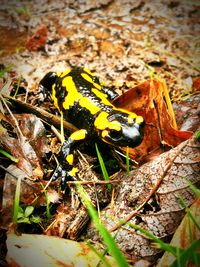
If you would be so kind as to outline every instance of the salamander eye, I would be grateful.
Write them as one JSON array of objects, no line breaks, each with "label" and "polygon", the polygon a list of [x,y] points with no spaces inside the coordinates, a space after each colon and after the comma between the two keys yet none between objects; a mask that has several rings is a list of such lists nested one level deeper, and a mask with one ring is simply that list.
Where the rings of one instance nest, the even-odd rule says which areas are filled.
[{"label": "salamander eye", "polygon": [[109,134],[111,138],[116,139],[117,139],[121,138],[122,134],[122,131],[112,130],[110,130]]}]

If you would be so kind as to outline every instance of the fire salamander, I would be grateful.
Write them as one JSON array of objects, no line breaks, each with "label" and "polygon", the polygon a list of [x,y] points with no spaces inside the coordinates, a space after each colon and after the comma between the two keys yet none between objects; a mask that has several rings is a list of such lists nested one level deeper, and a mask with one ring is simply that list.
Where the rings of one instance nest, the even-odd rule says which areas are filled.
[{"label": "fire salamander", "polygon": [[48,72],[40,82],[38,90],[46,95],[51,91],[52,98],[55,106],[63,116],[80,130],[73,132],[63,144],[61,150],[61,163],[57,167],[53,174],[52,179],[55,180],[59,177],[61,177],[61,188],[63,191],[67,180],[74,180],[77,170],[73,165],[74,157],[73,152],[79,141],[93,138],[95,135],[100,137],[106,143],[116,146],[125,147],[127,146],[134,147],[140,144],[142,139],[143,118],[133,113],[126,110],[114,107],[111,101],[119,95],[108,87],[102,85],[97,77],[86,68],[76,67],[72,69],[68,69],[62,73]]}]

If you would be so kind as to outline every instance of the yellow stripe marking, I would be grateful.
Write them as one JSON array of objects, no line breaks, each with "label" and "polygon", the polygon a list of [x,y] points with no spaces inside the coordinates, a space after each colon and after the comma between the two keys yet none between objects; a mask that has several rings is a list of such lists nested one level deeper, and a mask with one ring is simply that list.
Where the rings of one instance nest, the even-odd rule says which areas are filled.
[{"label": "yellow stripe marking", "polygon": [[92,76],[94,76],[96,75],[89,70],[90,69],[84,68],[83,68],[83,70]]},{"label": "yellow stripe marking", "polygon": [[[94,76],[96,75],[89,70],[90,69],[84,68],[83,68],[83,70],[92,76]],[[101,81],[101,85],[100,88],[97,87],[100,91],[102,86],[107,86],[107,84],[105,82]],[[94,82],[93,83],[94,85]],[[96,84],[96,83],[95,82],[95,84]],[[99,86],[99,85],[98,84],[98,86]]]},{"label": "yellow stripe marking", "polygon": [[91,114],[93,115],[97,113],[100,109],[100,107],[99,107],[95,104],[90,99],[86,97],[82,97],[79,102],[80,106],[85,108],[90,111]]},{"label": "yellow stripe marking", "polygon": [[73,154],[70,154],[66,157],[66,161],[71,165],[73,165],[74,158]]},{"label": "yellow stripe marking", "polygon": [[64,78],[62,82],[62,86],[66,88],[67,92],[67,94],[63,103],[63,108],[66,110],[68,110],[70,107],[71,106],[82,97],[81,93],[78,92],[71,76],[67,76],[69,77]]},{"label": "yellow stripe marking", "polygon": [[108,106],[112,106],[113,108],[113,106],[107,99],[107,95],[94,88],[93,87],[91,91],[97,96],[97,97],[101,99],[102,103]]},{"label": "yellow stripe marking", "polygon": [[52,98],[54,102],[54,106],[60,111],[58,104],[58,100],[56,96],[55,84],[53,84],[52,89]]},{"label": "yellow stripe marking", "polygon": [[109,122],[107,118],[109,114],[106,112],[104,111],[100,113],[95,120],[94,125],[97,129],[102,130],[108,129],[113,130],[119,131],[121,130],[121,126],[119,122],[114,120],[115,121]]},{"label": "yellow stripe marking", "polygon": [[86,80],[92,84],[95,85],[93,86],[100,90],[101,89],[101,85],[98,84],[93,81],[91,77],[87,74],[85,73],[81,73],[81,76]]},{"label": "yellow stripe marking", "polygon": [[70,138],[73,140],[77,141],[78,140],[82,140],[86,138],[86,133],[88,132],[84,129],[79,129],[81,130],[76,131],[70,135]]},{"label": "yellow stripe marking", "polygon": [[59,77],[62,73],[63,72],[56,72],[56,75]]},{"label": "yellow stripe marking", "polygon": [[60,77],[61,78],[62,78],[70,73],[71,69],[67,69],[59,75]]},{"label": "yellow stripe marking", "polygon": [[120,111],[128,115],[128,123],[132,123],[131,119],[132,121],[133,119],[136,123],[141,124],[144,120],[142,116],[138,116],[134,113],[124,109],[120,108],[115,108],[114,106],[113,110]]}]

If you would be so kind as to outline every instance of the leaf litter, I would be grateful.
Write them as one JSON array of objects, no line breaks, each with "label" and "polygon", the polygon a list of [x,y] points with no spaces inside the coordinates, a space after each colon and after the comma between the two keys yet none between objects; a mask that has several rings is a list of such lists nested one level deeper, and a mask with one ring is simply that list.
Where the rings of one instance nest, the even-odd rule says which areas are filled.
[{"label": "leaf litter", "polygon": [[[199,126],[199,23],[199,5],[193,1],[170,1],[170,3],[141,1],[120,1],[123,8],[115,1],[87,1],[83,3],[79,1],[64,1],[60,4],[56,1],[44,1],[43,5],[38,1],[16,1],[2,1],[0,12],[2,16],[0,23],[2,32],[6,38],[7,42],[0,41],[2,61],[1,69],[12,64],[11,70],[1,79],[3,84],[11,80],[15,82],[22,76],[26,88],[18,98],[38,105],[37,98],[37,87],[40,80],[48,71],[61,71],[74,65],[85,66],[99,75],[101,79],[109,85],[114,86],[120,94],[125,93],[117,101],[125,108],[131,103],[133,110],[138,112],[134,90],[149,88],[150,65],[158,77],[165,80],[173,105],[178,128],[173,127],[173,120],[159,92],[162,83],[154,81],[155,98],[147,97],[149,102],[154,100],[154,111],[145,116],[150,125],[146,129],[145,140],[146,144],[132,152],[131,157],[139,162],[141,166],[137,168],[128,177],[123,171],[115,174],[113,179],[119,181],[118,187],[114,182],[115,192],[111,207],[107,206],[101,213],[102,220],[109,225],[110,221],[106,218],[107,210],[116,220],[112,220],[112,226],[118,224],[117,220],[138,212],[130,219],[149,230],[159,237],[169,240],[171,236],[176,230],[184,215],[184,211],[178,201],[177,191],[183,196],[187,204],[191,205],[195,197],[193,193],[186,182],[185,178],[199,186],[199,142],[192,137],[189,141],[184,141],[192,135],[186,131],[195,132]],[[6,167],[11,168],[13,184],[7,184],[9,173],[2,172],[1,177],[7,185],[2,197],[9,203],[5,205],[11,212],[12,206],[12,197],[15,190],[16,176],[22,175],[23,179],[27,177],[27,170],[33,180],[25,179],[29,184],[20,194],[22,203],[28,205],[34,201],[33,194],[37,195],[38,206],[45,205],[44,191],[39,183],[43,183],[51,199],[51,203],[55,202],[57,206],[56,212],[52,218],[51,224],[42,228],[42,232],[49,235],[56,235],[73,239],[78,239],[82,227],[87,225],[89,218],[87,212],[72,184],[70,194],[64,197],[58,191],[56,195],[57,182],[50,183],[45,180],[41,180],[41,174],[45,172],[46,161],[51,161],[55,154],[48,158],[48,152],[42,140],[43,133],[39,131],[39,137],[23,133],[27,140],[28,149],[21,143],[19,138],[13,139],[13,134],[16,130],[12,124],[14,131],[10,137],[6,126],[1,129],[1,143],[6,147],[11,147],[9,151],[20,159],[18,166],[11,164],[7,161]],[[140,258],[155,262],[159,251],[151,247],[151,242],[128,227],[123,225],[115,239],[133,266]],[[87,185],[88,195],[95,206],[105,207],[110,200],[110,196],[107,192],[105,185]],[[81,174],[79,178],[84,180],[99,181],[99,176],[90,169],[95,160],[84,155],[89,162],[79,159]],[[23,114],[17,116],[22,122],[22,128],[27,129],[30,123],[41,129],[34,116]],[[58,141],[52,138],[50,142],[56,149]],[[12,216],[10,211],[7,222],[12,223]],[[146,102],[139,101],[145,111]],[[19,149],[26,150],[24,158]],[[92,239],[96,243],[97,236],[93,235]],[[159,106],[159,114],[155,109],[155,105]],[[23,169],[23,161],[29,166]],[[6,34],[5,28],[10,30],[10,34]],[[17,104],[14,112],[19,113]],[[177,156],[173,156],[181,148]],[[157,124],[152,126],[152,120]],[[47,178],[51,175],[45,173]],[[39,175],[39,179],[33,179]],[[143,93],[144,99],[147,94]]]}]

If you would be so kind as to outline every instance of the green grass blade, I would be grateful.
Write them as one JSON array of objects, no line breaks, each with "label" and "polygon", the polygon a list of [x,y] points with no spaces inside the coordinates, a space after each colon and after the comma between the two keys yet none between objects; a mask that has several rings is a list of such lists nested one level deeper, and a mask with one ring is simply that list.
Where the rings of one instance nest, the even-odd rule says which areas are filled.
[{"label": "green grass blade", "polygon": [[199,141],[200,137],[200,130],[199,130],[195,132],[195,136],[197,140],[198,139]]},{"label": "green grass blade", "polygon": [[13,65],[14,64],[10,64],[2,70],[0,72],[0,78],[2,78],[5,74],[6,73],[10,70]]},{"label": "green grass blade", "polygon": [[65,140],[64,131],[64,118],[62,110],[60,113],[61,119],[61,125],[60,123],[61,131],[61,143],[63,144]]},{"label": "green grass blade", "polygon": [[[97,155],[100,165],[103,175],[105,181],[109,181],[109,176],[107,171],[102,157],[98,148],[97,144],[95,144],[96,151]],[[107,187],[110,192],[112,190],[112,186],[109,184],[108,183]]]},{"label": "green grass blade", "polygon": [[86,194],[84,191],[82,186],[77,184],[77,187],[80,195],[82,199],[88,210],[90,216],[92,220],[100,234],[104,242],[104,243],[107,247],[109,252],[115,259],[118,264],[119,267],[127,267],[129,266],[125,258],[125,257],[117,245],[115,241],[111,235],[105,227],[101,222],[98,216],[98,214],[90,202],[87,198]]},{"label": "green grass blade", "polygon": [[180,254],[180,248],[178,247],[177,246],[176,251],[177,265],[177,267],[184,267],[181,265]]},{"label": "green grass blade", "polygon": [[128,175],[130,175],[130,166],[129,153],[129,147],[127,147],[126,152],[126,167]]},{"label": "green grass blade", "polygon": [[20,199],[20,193],[21,183],[21,179],[22,178],[18,177],[16,187],[14,200],[13,213],[13,221],[16,225],[18,221],[18,214]]},{"label": "green grass blade", "polygon": [[189,179],[186,179],[186,180],[189,185],[189,186],[191,189],[195,194],[199,199],[200,197],[200,189],[199,189],[193,184],[192,183]]},{"label": "green grass blade", "polygon": [[108,267],[112,267],[104,256],[105,255],[103,255],[93,246],[88,242],[86,242],[87,246],[97,255],[100,260],[104,265],[104,266]]},{"label": "green grass blade", "polygon": [[189,208],[185,203],[182,197],[180,196],[179,195],[179,200],[181,204],[185,209],[188,216],[200,232],[200,225],[199,224],[194,217],[191,212]]},{"label": "green grass blade", "polygon": [[44,192],[46,200],[46,210],[47,220],[49,221],[51,219],[50,204],[50,200],[47,192],[45,188],[41,182],[41,185]]},{"label": "green grass blade", "polygon": [[18,80],[17,84],[17,88],[16,89],[13,97],[16,98],[16,97],[18,93],[21,81],[21,76]]},{"label": "green grass blade", "polygon": [[134,228],[134,229],[139,231],[145,235],[149,238],[156,242],[156,244],[158,244],[160,248],[171,253],[172,255],[176,256],[176,248],[172,246],[171,245],[164,242],[160,239],[155,236],[148,231],[142,228],[137,225],[131,224],[132,223],[127,223],[130,227]]},{"label": "green grass blade", "polygon": [[193,260],[195,267],[198,267],[200,264],[200,253],[193,253]]},{"label": "green grass blade", "polygon": [[12,161],[16,163],[20,160],[14,157],[6,151],[1,148],[0,149],[0,153]]},{"label": "green grass blade", "polygon": [[193,241],[193,237],[192,226],[193,225],[191,220],[192,219],[188,218],[188,229],[189,233],[190,243],[194,242]]},{"label": "green grass blade", "polygon": [[[200,264],[200,254],[196,251],[200,246],[200,240],[195,240],[190,246],[190,247],[182,251],[179,256],[173,263],[170,267],[175,267],[180,266],[177,264],[180,264],[181,267],[184,266],[186,266],[187,261],[192,260],[193,257],[195,261],[197,261],[198,264]],[[195,252],[195,256],[193,256],[194,254]]]}]

